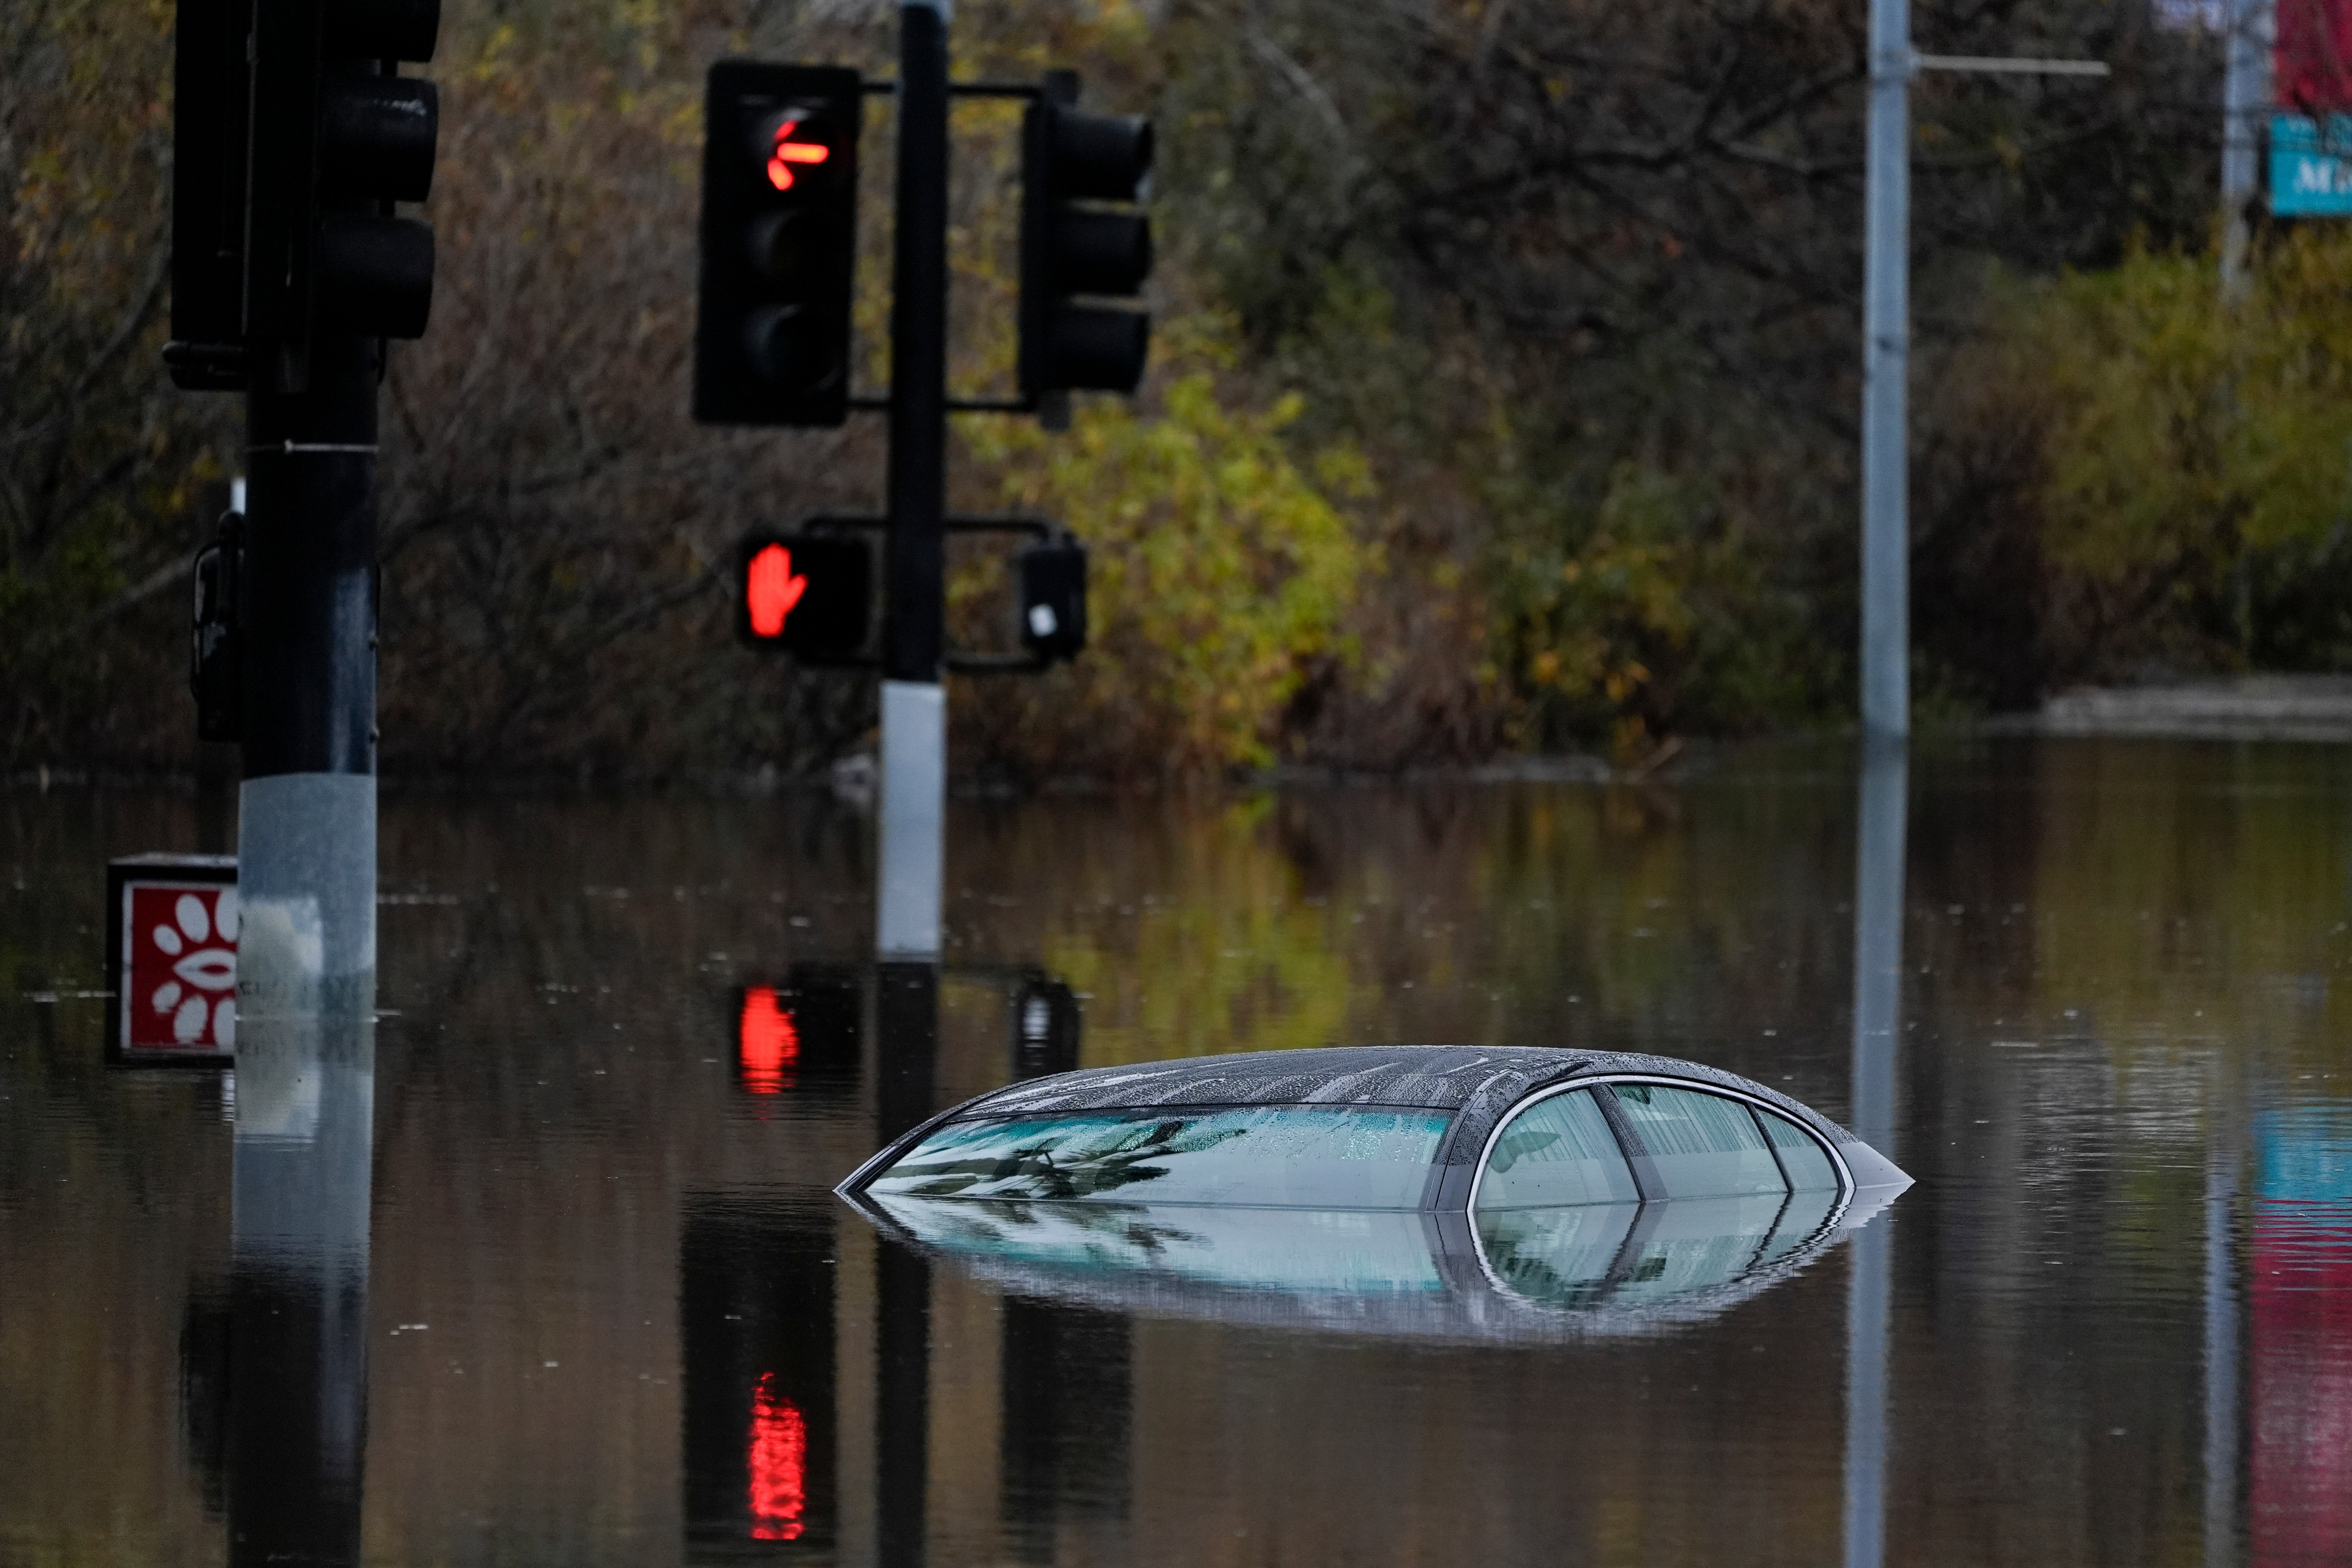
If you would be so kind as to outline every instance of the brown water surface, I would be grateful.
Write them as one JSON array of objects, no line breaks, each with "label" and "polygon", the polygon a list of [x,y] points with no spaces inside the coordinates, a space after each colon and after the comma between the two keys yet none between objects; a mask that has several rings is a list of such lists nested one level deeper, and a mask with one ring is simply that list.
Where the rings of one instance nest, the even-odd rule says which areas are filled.
[{"label": "brown water surface", "polygon": [[[1919,750],[1878,806],[1903,854],[1859,855],[1857,761],[1833,749],[1739,752],[1677,784],[1300,787],[1213,799],[958,801],[950,814],[946,961],[938,974],[872,965],[868,819],[833,798],[551,800],[386,796],[373,1057],[326,1086],[316,1145],[356,1138],[343,1187],[299,1147],[241,1146],[221,1074],[103,1066],[102,863],[116,853],[198,847],[220,824],[191,798],[118,793],[0,795],[0,1563],[257,1562],[272,1541],[382,1564],[728,1562],[1179,1564],[2352,1563],[2352,753],[2339,748],[2021,741]],[[828,1192],[890,1129],[1029,1071],[1195,1054],[1392,1040],[1578,1045],[1700,1058],[1853,1121],[1859,994],[1864,1068],[1892,1075],[1874,1138],[1919,1184],[1867,1227],[1792,1275],[1698,1316],[1517,1342],[1086,1304],[901,1249]],[[291,1271],[247,1267],[266,1222],[300,1230],[331,1189],[363,1215]],[[1900,984],[1856,991],[1857,938]]]}]

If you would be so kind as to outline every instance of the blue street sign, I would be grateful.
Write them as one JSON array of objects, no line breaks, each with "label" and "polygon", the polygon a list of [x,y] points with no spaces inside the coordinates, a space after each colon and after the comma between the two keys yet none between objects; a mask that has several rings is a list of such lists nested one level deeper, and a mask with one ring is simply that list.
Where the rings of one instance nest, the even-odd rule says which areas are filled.
[{"label": "blue street sign", "polygon": [[2273,214],[2283,216],[2352,216],[2352,115],[2329,114],[2324,124],[2308,116],[2283,114],[2272,116],[2270,138],[2270,196]]}]

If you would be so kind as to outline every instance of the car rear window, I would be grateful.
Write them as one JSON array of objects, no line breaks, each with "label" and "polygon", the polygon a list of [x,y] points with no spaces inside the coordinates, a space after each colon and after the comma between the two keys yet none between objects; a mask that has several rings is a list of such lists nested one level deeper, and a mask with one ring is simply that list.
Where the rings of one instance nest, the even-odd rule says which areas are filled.
[{"label": "car rear window", "polygon": [[1779,1155],[1794,1191],[1803,1192],[1836,1191],[1841,1184],[1828,1156],[1812,1138],[1784,1118],[1769,1111],[1757,1110],[1757,1116]]},{"label": "car rear window", "polygon": [[1417,1109],[1283,1106],[1204,1110],[1169,1108],[954,1121],[940,1127],[867,1184],[875,1195],[1171,1204],[1241,1204],[1324,1208],[1409,1208],[1418,1206],[1429,1168],[1452,1113]]},{"label": "car rear window", "polygon": [[1516,1115],[1494,1143],[1477,1190],[1477,1207],[1486,1209],[1633,1202],[1640,1197],[1633,1176],[1601,1108],[1589,1089],[1543,1099]]},{"label": "car rear window", "polygon": [[1654,1084],[1619,1083],[1612,1088],[1630,1126],[1641,1141],[1668,1197],[1714,1197],[1785,1192],[1788,1184],[1759,1127],[1743,1104],[1717,1095]]}]

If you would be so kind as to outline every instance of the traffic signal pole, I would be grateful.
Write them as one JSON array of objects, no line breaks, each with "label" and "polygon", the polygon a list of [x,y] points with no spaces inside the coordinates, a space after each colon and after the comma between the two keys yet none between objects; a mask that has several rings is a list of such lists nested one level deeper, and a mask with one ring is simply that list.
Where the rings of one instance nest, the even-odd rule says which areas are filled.
[{"label": "traffic signal pole", "polygon": [[[946,430],[950,413],[1035,414],[1048,428],[1063,428],[1072,389],[1134,393],[1143,372],[1150,324],[1139,295],[1152,266],[1149,217],[1139,210],[1153,153],[1147,120],[1078,113],[1075,75],[1051,71],[1040,85],[949,81],[950,0],[903,0],[897,102],[898,142],[891,371],[887,395],[851,395],[857,134],[865,84],[847,68],[738,59],[717,61],[708,77],[693,408],[696,420],[715,425],[837,427],[852,409],[888,411],[885,515],[815,516],[783,532],[766,523],[744,536],[736,559],[737,633],[750,647],[787,651],[805,663],[879,668],[881,738],[877,952],[887,962],[935,963],[940,948],[946,742],[943,673],[1035,671],[1075,656],[1086,644],[1084,549],[1064,529],[1033,517],[949,517],[946,509]],[[949,106],[955,93],[1024,100],[1019,398],[950,398],[947,391]],[[1035,541],[1013,562],[1021,656],[949,648],[945,634],[945,539],[950,531],[1027,534]],[[880,646],[869,652],[870,574],[859,531],[878,525],[884,531]]]},{"label": "traffic signal pole", "polygon": [[249,475],[244,545],[242,696],[244,775],[239,802],[239,1016],[248,1021],[268,1015],[365,1014],[373,1005],[375,937],[376,734],[375,480],[379,340],[324,335],[312,341],[307,387],[284,392],[266,367],[248,397]]},{"label": "traffic signal pole", "polygon": [[948,139],[948,0],[916,0],[903,6],[898,102],[898,184],[881,713],[881,805],[877,946],[883,957],[931,957],[940,951],[946,732],[943,690]]}]

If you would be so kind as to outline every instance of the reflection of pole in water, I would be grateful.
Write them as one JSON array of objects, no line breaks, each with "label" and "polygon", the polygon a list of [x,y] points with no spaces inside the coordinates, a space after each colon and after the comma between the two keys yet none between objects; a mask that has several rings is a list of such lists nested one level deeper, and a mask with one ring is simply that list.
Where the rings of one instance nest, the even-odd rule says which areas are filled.
[{"label": "reflection of pole in water", "polygon": [[372,984],[354,983],[331,1010],[263,1014],[240,1019],[238,1045],[240,1088],[234,1146],[229,1398],[226,1457],[231,1563],[357,1563],[365,1427],[367,1296],[373,1096],[373,1017],[348,991],[372,992]]},{"label": "reflection of pole in water", "polygon": [[1056,1562],[1055,1521],[1066,1511],[1083,1517],[1121,1519],[1128,1512],[1131,1413],[1131,1325],[1126,1314],[1007,1297],[1003,1303],[1000,1388],[1003,1405],[1001,1515],[1013,1560],[1027,1564]]},{"label": "reflection of pole in water", "polygon": [[2221,1130],[2224,1112],[2218,1072],[2208,1110],[2210,1143],[2208,1152],[2205,1203],[2204,1352],[2204,1562],[2211,1568],[2235,1561],[2239,1430],[2239,1330],[2231,1233],[2236,1194],[2236,1162],[2231,1142]]},{"label": "reflection of pole in water", "polygon": [[681,1226],[680,1310],[684,1374],[685,1524],[689,1561],[730,1561],[751,1555],[830,1556],[837,1530],[834,1226],[830,1212],[780,1208],[771,1203],[690,1200]]},{"label": "reflection of pole in water", "polygon": [[[886,1568],[912,1568],[924,1561],[927,1497],[929,1279],[928,1264],[919,1255],[885,1239],[877,1261],[877,1555]],[[890,1142],[931,1114],[939,1027],[939,973],[930,963],[884,963],[877,965],[877,1146]]]},{"label": "reflection of pole in water", "polygon": [[[1065,1511],[1115,1520],[1128,1514],[1132,1391],[1130,1320],[1123,1314],[1006,1297],[1003,1305],[1000,1380],[1002,1415],[1000,1518],[1014,1562],[1048,1564],[1057,1560],[1055,1523]],[[1082,1016],[1075,994],[1060,980],[1040,974],[1027,977],[1013,992],[1013,1079],[1024,1079],[1076,1068],[1082,1055]]]},{"label": "reflection of pole in water", "polygon": [[[1855,910],[1852,1131],[1866,1143],[1892,1159],[1900,1157],[1894,1134],[1895,1058],[1900,1029],[1902,947],[1908,758],[1904,745],[1865,742],[1861,782]],[[1844,1518],[1845,1562],[1849,1568],[1876,1568],[1885,1559],[1885,1486],[1887,1442],[1887,1373],[1891,1273],[1888,1222],[1865,1225],[1853,1238],[1850,1279]]]}]

